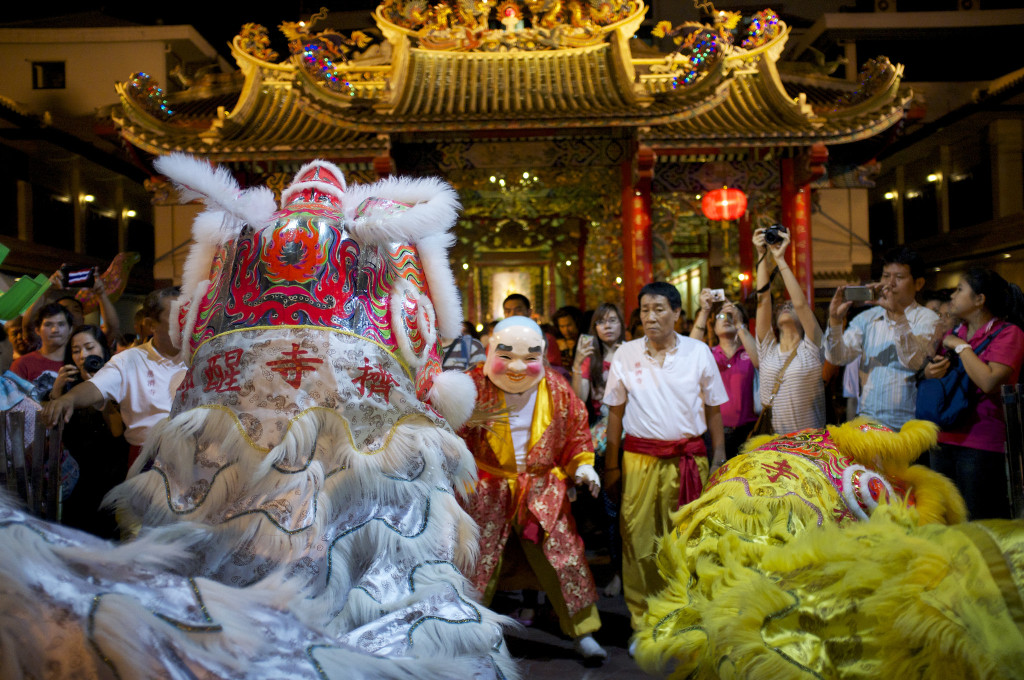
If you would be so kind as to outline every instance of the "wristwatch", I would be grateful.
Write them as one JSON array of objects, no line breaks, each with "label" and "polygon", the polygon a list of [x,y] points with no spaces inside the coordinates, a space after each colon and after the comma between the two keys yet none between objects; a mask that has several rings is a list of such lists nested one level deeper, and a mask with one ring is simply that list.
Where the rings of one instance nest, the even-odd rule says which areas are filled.
[{"label": "wristwatch", "polygon": [[959,356],[963,351],[967,349],[971,349],[970,343],[965,343],[958,345],[953,351]]}]

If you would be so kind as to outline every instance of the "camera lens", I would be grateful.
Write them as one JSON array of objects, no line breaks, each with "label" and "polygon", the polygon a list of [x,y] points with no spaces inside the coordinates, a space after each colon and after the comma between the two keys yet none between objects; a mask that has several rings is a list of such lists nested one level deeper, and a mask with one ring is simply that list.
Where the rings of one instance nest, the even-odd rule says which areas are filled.
[{"label": "camera lens", "polygon": [[83,363],[83,367],[86,372],[93,374],[103,366],[105,362],[102,356],[92,355],[86,357]]}]

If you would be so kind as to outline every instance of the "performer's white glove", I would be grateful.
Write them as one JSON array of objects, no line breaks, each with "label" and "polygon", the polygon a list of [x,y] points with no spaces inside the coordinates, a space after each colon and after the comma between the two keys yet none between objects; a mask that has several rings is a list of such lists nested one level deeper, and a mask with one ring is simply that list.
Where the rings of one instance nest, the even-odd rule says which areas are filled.
[{"label": "performer's white glove", "polygon": [[601,484],[599,477],[594,467],[591,465],[584,464],[579,466],[576,470],[574,480],[577,485],[581,485],[586,484],[588,487],[592,496],[596,498],[600,492]]}]

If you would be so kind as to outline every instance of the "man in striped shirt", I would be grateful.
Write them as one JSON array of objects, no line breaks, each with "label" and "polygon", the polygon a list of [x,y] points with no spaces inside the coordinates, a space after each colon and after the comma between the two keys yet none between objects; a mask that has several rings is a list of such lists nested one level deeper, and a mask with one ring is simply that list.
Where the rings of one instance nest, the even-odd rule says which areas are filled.
[{"label": "man in striped shirt", "polygon": [[924,285],[924,264],[919,254],[904,245],[885,253],[881,282],[869,284],[875,294],[874,308],[855,316],[844,333],[843,324],[852,302],[844,300],[845,285],[838,288],[830,304],[828,328],[823,339],[825,358],[833,364],[844,365],[859,357],[863,381],[858,414],[897,430],[907,421],[914,418],[917,392],[915,374],[933,352],[932,339],[939,317],[935,312],[916,303],[915,295]]}]

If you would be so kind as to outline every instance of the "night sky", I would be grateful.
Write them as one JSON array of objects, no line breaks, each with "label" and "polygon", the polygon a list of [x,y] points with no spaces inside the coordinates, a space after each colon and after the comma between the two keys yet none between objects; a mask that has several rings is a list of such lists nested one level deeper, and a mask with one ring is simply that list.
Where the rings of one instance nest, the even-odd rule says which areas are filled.
[{"label": "night sky", "polygon": [[[281,21],[295,21],[317,11],[323,6],[334,12],[348,12],[363,11],[370,15],[381,0],[342,0],[335,3],[311,1],[267,3],[234,3],[200,2],[195,0],[144,2],[130,2],[125,0],[97,3],[58,0],[47,3],[21,3],[5,7],[0,27],[13,27],[24,21],[40,21],[62,16],[93,12],[99,12],[123,21],[147,25],[158,24],[192,24],[218,49],[227,56],[226,45],[245,22],[255,22],[268,27],[273,35]],[[791,0],[787,2],[763,3],[741,0],[716,4],[721,9],[740,9],[746,14],[767,7],[803,18],[809,23],[825,12],[839,11],[840,6],[853,4],[854,0]],[[648,0],[648,5],[666,2],[690,4],[683,0]]]},{"label": "night sky", "polygon": [[[244,23],[253,22],[268,27],[273,49],[280,54],[287,54],[286,40],[276,28],[282,21],[297,21],[316,12],[325,4],[334,12],[361,12],[366,14],[365,27],[373,27],[371,13],[382,0],[338,0],[332,4],[319,0],[303,0],[296,2],[232,4],[193,0],[145,2],[118,0],[98,3],[57,0],[49,3],[19,3],[4,9],[0,27],[15,27],[27,21],[39,24],[76,27],[104,25],[96,21],[99,12],[120,21],[148,25],[191,24],[231,63],[229,44]],[[862,38],[859,42],[859,61],[882,54],[907,67],[906,73],[908,80],[987,80],[1000,76],[1024,63],[1018,49],[1017,28],[977,32],[967,34],[937,34],[929,40],[903,40],[890,35],[874,42]],[[738,10],[748,15],[766,7],[774,9],[794,27],[809,26],[824,13],[870,9],[872,0],[790,0],[783,2],[768,0],[728,0],[716,3],[716,8]],[[661,5],[686,19],[698,17],[688,0],[646,0],[656,15]],[[909,9],[937,9],[953,0],[899,0],[899,7]],[[1020,7],[1024,0],[985,0],[985,9]],[[977,46],[984,43],[984,58],[977,58]],[[834,45],[829,58],[840,56],[839,48]],[[348,23],[341,30],[356,27]]]}]

